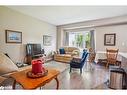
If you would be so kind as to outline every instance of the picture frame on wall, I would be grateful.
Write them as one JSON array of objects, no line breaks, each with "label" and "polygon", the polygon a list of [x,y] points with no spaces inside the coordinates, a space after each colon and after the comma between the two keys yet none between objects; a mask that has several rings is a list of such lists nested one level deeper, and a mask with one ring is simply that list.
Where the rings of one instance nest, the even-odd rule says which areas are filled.
[{"label": "picture frame on wall", "polygon": [[115,46],[116,44],[116,34],[114,33],[110,33],[112,34],[104,34],[104,45],[107,46]]},{"label": "picture frame on wall", "polygon": [[5,30],[5,37],[6,43],[22,43],[22,32],[11,30]]},{"label": "picture frame on wall", "polygon": [[43,35],[43,45],[46,46],[51,46],[52,36],[47,35]]}]

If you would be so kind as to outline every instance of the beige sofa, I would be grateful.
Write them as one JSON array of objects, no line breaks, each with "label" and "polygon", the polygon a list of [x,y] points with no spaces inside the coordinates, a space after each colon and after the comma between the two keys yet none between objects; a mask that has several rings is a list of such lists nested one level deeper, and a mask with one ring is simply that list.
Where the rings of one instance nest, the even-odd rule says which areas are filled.
[{"label": "beige sofa", "polygon": [[79,56],[79,49],[75,47],[62,47],[60,48],[64,48],[65,52],[65,54],[60,54],[59,49],[57,52],[54,56],[54,60],[57,61],[68,63],[72,60],[73,56]]},{"label": "beige sofa", "polygon": [[12,60],[5,55],[3,54],[5,53],[0,52],[0,85],[2,85],[4,84],[2,83],[7,83],[5,84],[4,85],[6,85],[11,84],[12,86],[13,80],[14,79],[10,78],[10,74],[14,73],[15,72],[21,71],[26,69],[31,68],[31,65],[20,68],[17,67],[12,61]]}]

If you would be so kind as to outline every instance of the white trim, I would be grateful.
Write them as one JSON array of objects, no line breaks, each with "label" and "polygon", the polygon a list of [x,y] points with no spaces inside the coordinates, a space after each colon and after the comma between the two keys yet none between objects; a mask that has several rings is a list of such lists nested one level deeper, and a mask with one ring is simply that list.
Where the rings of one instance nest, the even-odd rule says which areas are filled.
[{"label": "white trim", "polygon": [[[120,52],[117,54],[123,57],[127,58],[127,51],[126,53],[124,52]],[[105,51],[98,51],[95,53],[100,54],[105,54],[107,52]]]}]

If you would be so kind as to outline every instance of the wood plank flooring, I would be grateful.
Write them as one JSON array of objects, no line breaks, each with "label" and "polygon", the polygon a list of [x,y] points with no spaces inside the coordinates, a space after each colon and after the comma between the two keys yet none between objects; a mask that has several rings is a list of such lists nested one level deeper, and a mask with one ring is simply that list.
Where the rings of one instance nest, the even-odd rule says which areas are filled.
[{"label": "wood plank flooring", "polygon": [[[81,76],[79,70],[74,69],[73,68],[71,73],[69,73],[69,68],[64,71],[61,73],[60,74],[58,77],[59,81],[60,85],[59,83],[59,89],[62,90],[67,90],[76,89],[78,90],[83,89],[81,90],[90,89],[108,89],[107,85],[105,83],[107,80],[109,76],[109,73],[107,68],[106,70],[104,66],[96,65],[94,65],[94,70],[92,71],[86,71],[86,67],[85,69],[86,66],[84,66],[82,75]],[[42,90],[50,90],[50,89],[54,90],[56,87],[56,82],[57,81],[53,80],[51,82],[42,87]],[[17,83],[16,89],[22,89],[22,87],[18,84]],[[10,86],[6,88],[4,89],[12,89],[12,87]],[[62,63],[60,64],[64,64],[66,63]],[[51,64],[53,64],[52,62]],[[38,89],[40,89],[39,87]]]},{"label": "wood plank flooring", "polygon": [[[60,88],[58,89],[78,89],[76,90],[83,89],[108,89],[107,85],[105,84],[104,84],[107,80],[109,76],[109,73],[107,68],[106,70],[104,66],[94,65],[94,70],[92,71],[85,71],[85,65],[84,67],[82,75],[81,76],[79,70],[77,70],[73,69],[71,73],[69,73],[69,68],[67,69],[58,76],[58,78],[60,82]],[[54,80],[52,81],[48,84],[47,84],[42,88],[45,89],[55,89],[56,85],[56,83]]]}]

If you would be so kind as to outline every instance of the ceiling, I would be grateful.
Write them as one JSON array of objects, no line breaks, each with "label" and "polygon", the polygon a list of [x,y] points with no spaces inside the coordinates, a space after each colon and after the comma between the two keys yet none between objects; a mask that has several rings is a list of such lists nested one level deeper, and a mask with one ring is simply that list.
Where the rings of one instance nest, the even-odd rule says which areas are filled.
[{"label": "ceiling", "polygon": [[20,12],[27,15],[31,16],[46,22],[56,25],[70,24],[71,23],[80,22],[84,21],[93,20],[112,17],[118,16],[125,15],[127,14],[127,6],[7,6],[7,7]]}]

